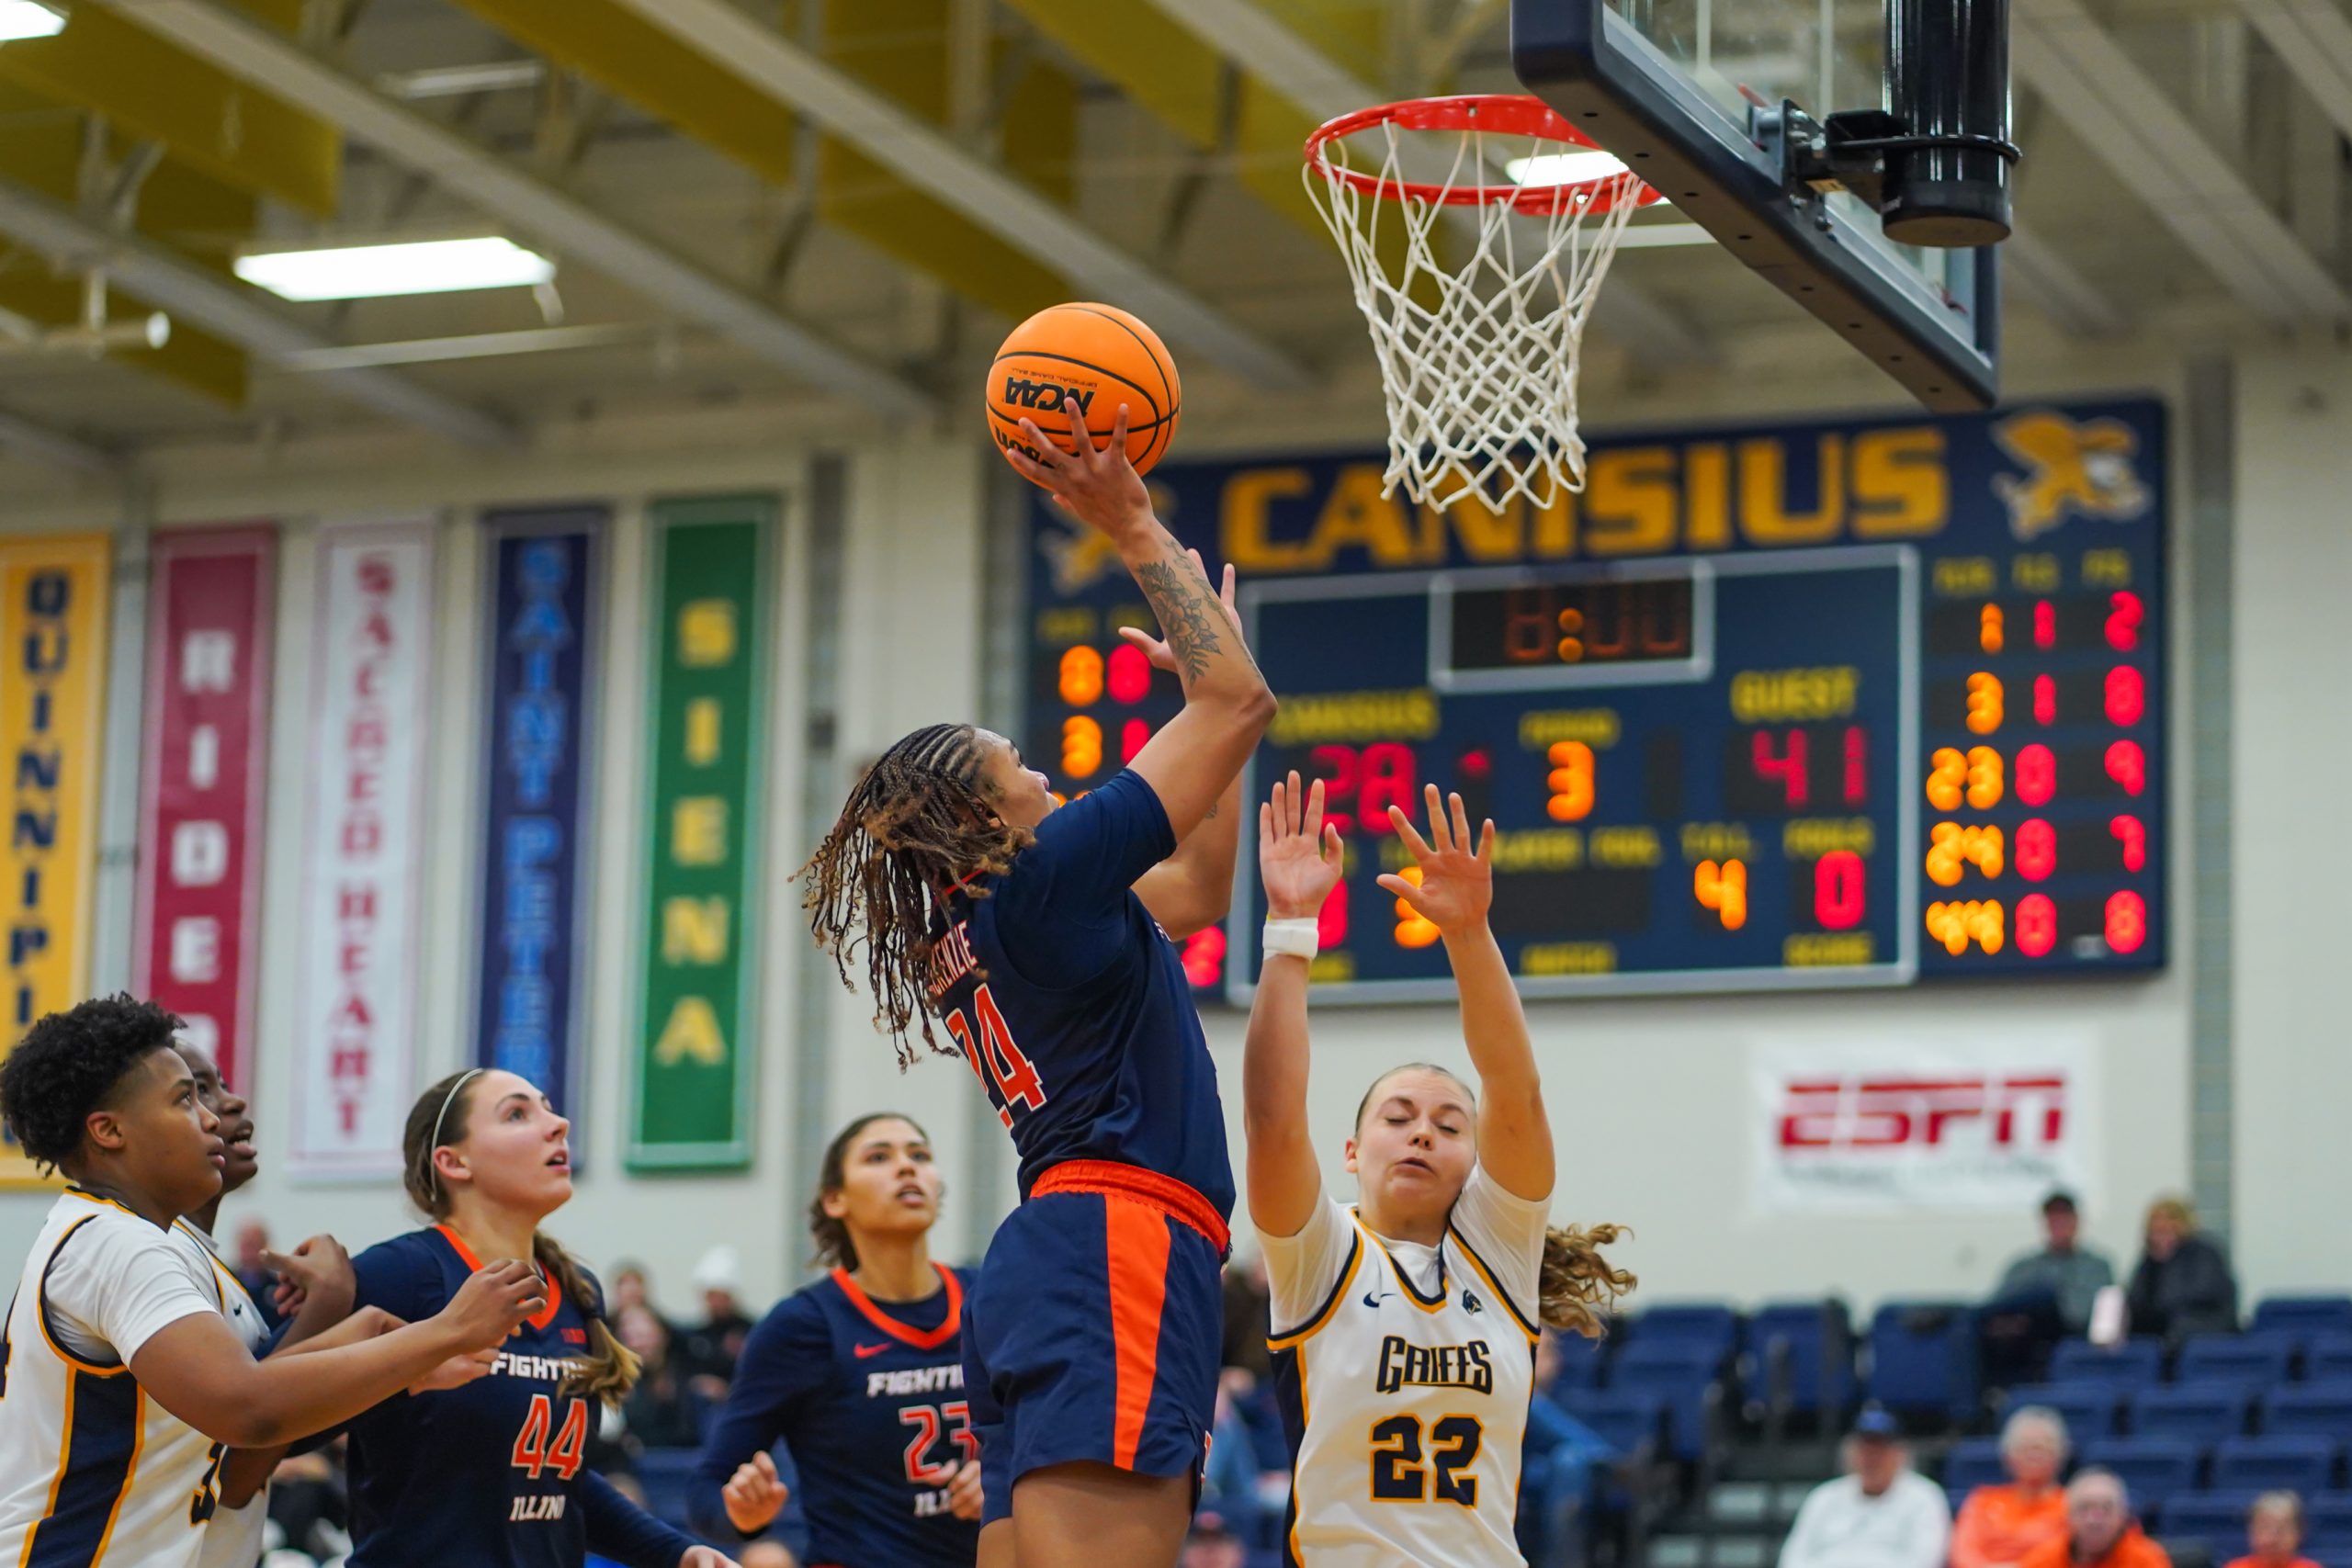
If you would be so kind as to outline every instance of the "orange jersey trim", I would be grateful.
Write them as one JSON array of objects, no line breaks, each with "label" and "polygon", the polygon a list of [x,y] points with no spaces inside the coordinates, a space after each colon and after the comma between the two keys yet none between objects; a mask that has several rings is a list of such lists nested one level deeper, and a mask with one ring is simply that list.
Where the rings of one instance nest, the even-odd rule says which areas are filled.
[{"label": "orange jersey trim", "polygon": [[1190,1227],[1215,1245],[1221,1255],[1230,1251],[1230,1230],[1213,1204],[1200,1192],[1176,1179],[1114,1161],[1080,1160],[1059,1163],[1041,1174],[1031,1190],[1033,1198],[1065,1193],[1082,1193],[1129,1199],[1145,1204]]},{"label": "orange jersey trim", "polygon": [[[562,1295],[560,1280],[542,1272],[542,1277],[547,1292],[547,1301],[541,1311],[526,1320],[535,1330],[545,1330],[553,1321],[561,1304]],[[443,1224],[433,1227],[447,1243],[470,1270],[479,1271],[483,1266],[458,1233],[448,1224]]]},{"label": "orange jersey trim", "polygon": [[865,1318],[879,1331],[919,1350],[934,1350],[955,1337],[960,1329],[962,1290],[954,1271],[935,1262],[932,1265],[939,1275],[947,1295],[946,1313],[942,1324],[931,1331],[917,1330],[885,1313],[854,1280],[846,1270],[837,1267],[830,1272],[832,1280]]}]

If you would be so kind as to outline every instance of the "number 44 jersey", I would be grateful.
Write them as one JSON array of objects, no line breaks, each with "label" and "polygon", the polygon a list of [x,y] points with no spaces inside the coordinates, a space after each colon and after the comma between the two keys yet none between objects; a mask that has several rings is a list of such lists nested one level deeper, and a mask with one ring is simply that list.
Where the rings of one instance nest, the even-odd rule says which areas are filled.
[{"label": "number 44 jersey", "polygon": [[1538,1279],[1549,1204],[1517,1199],[1474,1170],[1437,1247],[1382,1239],[1327,1193],[1296,1236],[1261,1235],[1271,1284],[1275,1378],[1295,1461],[1285,1561],[1301,1568],[1517,1568],[1523,1562],[1513,1537],[1525,1423],[1532,1394]]}]

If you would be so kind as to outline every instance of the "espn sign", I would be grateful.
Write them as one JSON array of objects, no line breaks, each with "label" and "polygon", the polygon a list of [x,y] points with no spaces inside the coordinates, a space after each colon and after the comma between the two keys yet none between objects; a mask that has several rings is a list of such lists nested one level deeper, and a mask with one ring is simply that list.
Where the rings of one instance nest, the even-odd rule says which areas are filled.
[{"label": "espn sign", "polygon": [[2045,1038],[1999,1045],[1906,1042],[1872,1045],[1758,1043],[1751,1065],[1757,1206],[1770,1212],[2025,1212],[2053,1186],[2082,1187],[2091,1176],[2094,1102],[2086,1079],[2094,1055],[2086,1041]]}]

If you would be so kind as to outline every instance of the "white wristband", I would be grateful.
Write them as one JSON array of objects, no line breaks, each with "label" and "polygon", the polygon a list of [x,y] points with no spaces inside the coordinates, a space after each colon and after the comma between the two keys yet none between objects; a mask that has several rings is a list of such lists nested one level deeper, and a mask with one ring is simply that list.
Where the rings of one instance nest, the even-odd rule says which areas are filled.
[{"label": "white wristband", "polygon": [[1314,918],[1269,919],[1262,928],[1261,946],[1265,956],[1288,955],[1311,960],[1319,953],[1319,920]]}]

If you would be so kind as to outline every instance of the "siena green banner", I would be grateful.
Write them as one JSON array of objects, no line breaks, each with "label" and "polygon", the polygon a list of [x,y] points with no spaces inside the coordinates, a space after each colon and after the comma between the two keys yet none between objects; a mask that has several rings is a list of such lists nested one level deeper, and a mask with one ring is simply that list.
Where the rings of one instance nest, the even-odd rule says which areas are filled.
[{"label": "siena green banner", "polygon": [[650,518],[651,615],[648,654],[649,767],[641,962],[642,1006],[635,1044],[634,1102],[627,1162],[632,1169],[746,1168],[752,1158],[755,909],[765,736],[771,558],[776,506],[769,498],[738,497],[657,502]]}]

